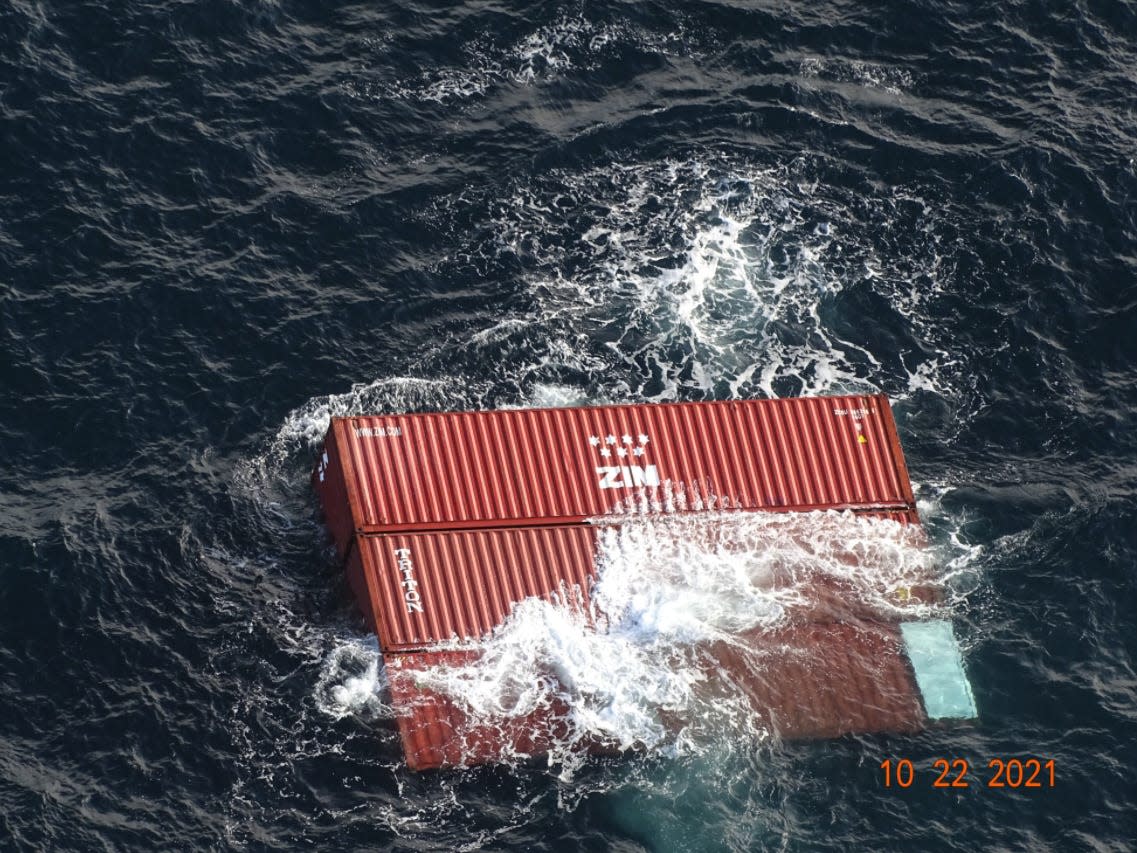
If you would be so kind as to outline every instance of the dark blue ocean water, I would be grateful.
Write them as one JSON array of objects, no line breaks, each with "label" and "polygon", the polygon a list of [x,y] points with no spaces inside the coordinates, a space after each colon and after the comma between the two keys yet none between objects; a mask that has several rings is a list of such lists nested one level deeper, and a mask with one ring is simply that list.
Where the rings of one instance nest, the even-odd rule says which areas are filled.
[{"label": "dark blue ocean water", "polygon": [[[610,2],[318,3],[295,0],[172,0],[126,4],[11,0],[0,8],[0,842],[3,850],[786,850],[1129,850],[1137,847],[1137,387],[1137,7],[1132,2],[884,3]],[[337,413],[632,400],[698,399],[878,390],[890,394],[935,556],[943,568],[980,715],[978,725],[825,743],[709,743],[685,754],[594,760],[570,772],[538,765],[416,775],[403,769],[375,655],[324,540],[306,478],[329,415]],[[990,758],[1054,759],[1056,788],[1001,791],[980,786]],[[934,758],[968,758],[976,785],[962,792],[932,789]],[[879,764],[888,757],[914,760],[918,779],[908,790],[885,789]]]}]

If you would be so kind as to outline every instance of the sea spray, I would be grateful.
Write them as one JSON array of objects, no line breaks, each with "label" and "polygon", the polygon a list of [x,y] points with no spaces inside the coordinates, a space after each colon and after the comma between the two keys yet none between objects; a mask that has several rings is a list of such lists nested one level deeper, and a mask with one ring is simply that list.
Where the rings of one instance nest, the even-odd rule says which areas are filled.
[{"label": "sea spray", "polygon": [[570,773],[580,765],[582,753],[593,747],[675,755],[763,740],[769,734],[736,681],[749,675],[721,668],[722,648],[734,648],[730,658],[758,671],[764,666],[763,638],[790,624],[852,618],[891,620],[899,615],[926,616],[942,605],[919,600],[908,591],[933,582],[935,571],[916,528],[847,513],[730,513],[633,517],[602,530],[597,555],[598,574],[588,609],[570,595],[553,602],[531,598],[516,605],[504,623],[483,643],[481,657],[460,666],[432,666],[419,675],[422,688],[451,697],[466,714],[469,726],[506,727],[508,720],[562,707],[564,723],[547,759]]}]

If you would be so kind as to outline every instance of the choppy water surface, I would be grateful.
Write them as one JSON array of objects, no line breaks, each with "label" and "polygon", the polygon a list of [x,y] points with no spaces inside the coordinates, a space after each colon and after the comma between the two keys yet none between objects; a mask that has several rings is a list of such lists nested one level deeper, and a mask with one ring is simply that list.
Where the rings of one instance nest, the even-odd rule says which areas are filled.
[{"label": "choppy water surface", "polygon": [[[0,679],[0,848],[69,849],[764,850],[1128,850],[1137,842],[1133,767],[1137,765],[1137,440],[1134,436],[1137,294],[1137,9],[1132,2],[955,4],[728,3],[346,4],[267,2],[72,4],[18,0],[0,9],[0,449]],[[932,547],[923,553],[890,529],[826,517],[867,568],[842,579],[869,607],[930,560],[945,579],[981,716],[978,726],[808,744],[778,742],[728,703],[702,701],[683,643],[794,618],[794,586],[766,589],[764,572],[846,572],[848,560],[817,545],[828,534],[755,517],[740,534],[751,553],[683,550],[691,532],[638,527],[604,543],[600,594],[619,619],[602,638],[583,631],[562,609],[527,604],[491,645],[496,669],[435,674],[473,702],[523,701],[531,672],[556,671],[579,711],[579,725],[638,745],[631,757],[581,760],[568,746],[550,762],[417,776],[403,768],[375,642],[363,630],[317,520],[306,476],[330,415],[343,413],[879,391],[891,396]],[[990,758],[1055,759],[1055,790],[985,789]],[[967,791],[932,789],[936,757],[967,757],[974,769]],[[916,762],[913,787],[885,789],[879,763],[890,756]],[[657,708],[680,708],[690,724],[679,738],[658,728]]]}]

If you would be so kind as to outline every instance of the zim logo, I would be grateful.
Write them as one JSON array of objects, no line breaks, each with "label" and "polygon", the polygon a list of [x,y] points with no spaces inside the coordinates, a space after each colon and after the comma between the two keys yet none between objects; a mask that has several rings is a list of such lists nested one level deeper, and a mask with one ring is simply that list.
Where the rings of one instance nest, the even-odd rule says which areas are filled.
[{"label": "zim logo", "polygon": [[[595,435],[588,436],[588,444],[595,449],[602,461],[628,461],[647,462],[646,456],[651,439],[645,432],[634,435],[629,431],[620,436],[614,431],[605,436]],[[660,479],[656,465],[650,464],[604,465],[595,468],[599,489],[628,489],[638,487],[659,487]]]},{"label": "zim logo", "polygon": [[653,487],[661,485],[656,465],[639,466],[600,466],[595,469],[599,478],[599,489],[629,488],[649,486]]}]

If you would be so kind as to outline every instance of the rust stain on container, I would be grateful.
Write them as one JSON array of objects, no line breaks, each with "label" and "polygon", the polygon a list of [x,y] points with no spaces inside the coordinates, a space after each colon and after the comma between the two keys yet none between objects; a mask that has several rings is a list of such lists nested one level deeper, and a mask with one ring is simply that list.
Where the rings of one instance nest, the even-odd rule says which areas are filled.
[{"label": "rust stain on container", "polygon": [[[312,480],[353,593],[384,655],[408,765],[416,769],[462,765],[542,753],[564,733],[566,709],[553,702],[519,719],[471,722],[453,699],[422,686],[421,674],[431,666],[471,662],[481,655],[477,645],[502,624],[517,603],[529,597],[564,600],[587,611],[602,531],[631,520],[714,510],[779,512],[844,511],[919,529],[919,518],[887,397],[873,396],[394,415],[333,419]],[[856,731],[909,731],[925,724],[916,686],[897,639],[897,628],[850,601],[841,581],[820,575],[803,586],[813,603],[799,623],[779,633],[752,638],[766,660],[758,678],[725,647],[717,652],[724,668],[740,673],[743,690],[761,719],[786,737],[825,737]],[[900,605],[936,599],[940,591],[931,577],[915,579]],[[467,643],[465,648],[438,648],[450,642]]]}]

